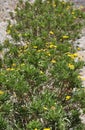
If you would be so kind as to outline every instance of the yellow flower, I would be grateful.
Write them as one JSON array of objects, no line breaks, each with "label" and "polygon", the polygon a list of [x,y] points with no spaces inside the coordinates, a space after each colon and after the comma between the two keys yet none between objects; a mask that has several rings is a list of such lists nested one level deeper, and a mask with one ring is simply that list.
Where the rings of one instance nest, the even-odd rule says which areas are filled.
[{"label": "yellow flower", "polygon": [[42,52],[44,50],[41,49],[39,50],[36,51],[38,52]]},{"label": "yellow flower", "polygon": [[10,68],[5,69],[8,71],[9,71],[12,69]]},{"label": "yellow flower", "polygon": [[52,59],[51,61],[52,63],[56,63],[56,60]]},{"label": "yellow flower", "polygon": [[52,55],[48,52],[47,55],[50,56]]},{"label": "yellow flower", "polygon": [[24,66],[26,64],[22,63],[21,66]]},{"label": "yellow flower", "polygon": [[68,56],[73,59],[74,59],[79,56],[78,55],[77,53],[71,54],[72,53],[67,53],[67,57]]},{"label": "yellow flower", "polygon": [[16,70],[13,68],[8,68],[5,70],[9,71]]},{"label": "yellow flower", "polygon": [[52,44],[48,47],[52,48],[56,48],[58,47]]},{"label": "yellow flower", "polygon": [[33,46],[33,48],[37,49],[38,47],[37,46]]},{"label": "yellow flower", "polygon": [[10,70],[12,71],[16,69],[12,68]]},{"label": "yellow flower", "polygon": [[73,54],[74,57],[78,57],[78,54],[76,53]]},{"label": "yellow flower", "polygon": [[44,110],[48,110],[48,108],[47,107],[43,107]]},{"label": "yellow flower", "polygon": [[65,9],[69,10],[70,8],[70,6],[66,6],[68,7]]},{"label": "yellow flower", "polygon": [[14,63],[11,65],[15,67],[17,65]]},{"label": "yellow flower", "polygon": [[1,89],[0,91],[0,95],[3,95],[4,93]]},{"label": "yellow flower", "polygon": [[49,128],[45,128],[42,130],[52,130]]},{"label": "yellow flower", "polygon": [[44,72],[42,71],[40,71],[40,74],[44,74]]},{"label": "yellow flower", "polygon": [[7,30],[7,33],[10,34],[12,32],[9,30]]},{"label": "yellow flower", "polygon": [[66,100],[69,100],[71,97],[72,96],[66,96]]},{"label": "yellow flower", "polygon": [[11,28],[12,28],[12,25],[8,26]]},{"label": "yellow flower", "polygon": [[68,54],[69,57],[73,59],[74,59],[74,55],[72,54]]},{"label": "yellow flower", "polygon": [[74,68],[74,65],[69,63],[68,66],[71,70],[74,70],[75,66]]},{"label": "yellow flower", "polygon": [[65,36],[64,34],[63,39],[68,39],[70,37],[66,35]]},{"label": "yellow flower", "polygon": [[52,31],[48,32],[52,35],[55,33]]},{"label": "yellow flower", "polygon": [[54,44],[54,48],[57,48],[56,44],[55,46]]},{"label": "yellow flower", "polygon": [[76,14],[74,13],[76,12],[72,12],[72,15]]},{"label": "yellow flower", "polygon": [[53,3],[53,7],[56,7],[56,5],[54,1]]},{"label": "yellow flower", "polygon": [[80,51],[82,49],[78,47],[77,50]]},{"label": "yellow flower", "polygon": [[38,130],[36,127],[34,130]]},{"label": "yellow flower", "polygon": [[53,7],[56,7],[56,4],[53,4]]},{"label": "yellow flower", "polygon": [[54,44],[53,46],[52,44],[48,47],[53,48],[54,48]]}]

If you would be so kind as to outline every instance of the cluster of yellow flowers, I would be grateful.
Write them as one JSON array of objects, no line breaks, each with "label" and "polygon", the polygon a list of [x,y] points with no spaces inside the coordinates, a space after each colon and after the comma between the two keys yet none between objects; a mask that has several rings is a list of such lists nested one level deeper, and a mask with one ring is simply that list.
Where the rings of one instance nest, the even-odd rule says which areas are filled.
[{"label": "cluster of yellow flowers", "polygon": [[46,48],[57,48],[57,45],[53,45],[55,44],[51,42],[47,42],[49,43],[46,43]]},{"label": "cluster of yellow flowers", "polygon": [[69,63],[68,66],[71,70],[74,70],[75,66],[74,68],[74,65]]},{"label": "cluster of yellow flowers", "polygon": [[[69,53],[66,53],[68,57],[69,57],[74,60],[77,58],[77,59],[82,61],[83,60],[83,56],[82,56],[77,53],[73,53],[67,52]],[[80,50],[80,48],[76,49],[79,50]]]},{"label": "cluster of yellow flowers", "polygon": [[[57,45],[53,42],[46,42],[44,46],[44,48],[40,48],[36,45],[32,46],[32,48],[36,50],[36,53],[43,53],[46,57],[49,56],[50,58],[51,54],[51,49],[56,50],[57,49]],[[57,60],[53,59],[52,58],[51,63],[56,63],[56,61]],[[52,34],[52,31],[51,32]]]},{"label": "cluster of yellow flowers", "polygon": [[22,47],[19,48],[18,53],[18,57],[20,57],[24,54],[23,53],[25,54],[26,53],[29,46],[28,44],[30,43],[28,43],[26,44]]},{"label": "cluster of yellow flowers", "polygon": [[10,72],[8,71],[15,71],[13,70],[17,71],[21,69],[19,68],[25,65],[25,63],[22,63],[18,66],[17,64],[13,63],[11,68],[6,68],[6,71]]},{"label": "cluster of yellow flowers", "polygon": [[56,48],[58,47],[52,44],[48,47],[51,48]]},{"label": "cluster of yellow flowers", "polygon": [[13,68],[8,68],[5,70],[10,71],[16,70]]},{"label": "cluster of yellow flowers", "polygon": [[68,10],[72,7],[69,6],[68,5],[66,9]]},{"label": "cluster of yellow flowers", "polygon": [[[52,130],[49,128],[45,128],[42,130]],[[34,130],[38,130],[36,127]]]},{"label": "cluster of yellow flowers", "polygon": [[73,53],[73,54],[69,52],[65,54],[67,54],[67,56],[68,56],[72,59],[74,59],[79,56],[78,55],[77,53]]},{"label": "cluster of yellow flowers", "polygon": [[11,68],[6,68],[7,71],[11,71],[15,70],[16,65],[17,67],[16,63],[13,63]]},{"label": "cluster of yellow flowers", "polygon": [[75,11],[70,12],[72,13],[74,19],[76,19]]}]

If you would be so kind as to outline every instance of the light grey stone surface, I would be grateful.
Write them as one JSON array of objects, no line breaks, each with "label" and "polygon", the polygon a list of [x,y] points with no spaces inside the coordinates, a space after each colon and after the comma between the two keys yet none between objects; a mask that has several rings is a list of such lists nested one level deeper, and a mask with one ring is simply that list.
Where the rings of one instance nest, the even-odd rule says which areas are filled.
[{"label": "light grey stone surface", "polygon": [[6,29],[7,25],[7,20],[11,18],[10,17],[9,12],[13,11],[15,8],[18,1],[19,0],[0,0],[0,44],[2,44],[2,43],[7,37]]},{"label": "light grey stone surface", "polygon": [[1,43],[5,40],[6,36],[6,32],[7,22],[0,22],[0,41]]},{"label": "light grey stone surface", "polygon": [[0,23],[2,21],[6,21],[9,17],[9,13],[11,10],[12,12],[15,7],[16,7],[16,3],[19,1],[17,0],[0,0]]}]

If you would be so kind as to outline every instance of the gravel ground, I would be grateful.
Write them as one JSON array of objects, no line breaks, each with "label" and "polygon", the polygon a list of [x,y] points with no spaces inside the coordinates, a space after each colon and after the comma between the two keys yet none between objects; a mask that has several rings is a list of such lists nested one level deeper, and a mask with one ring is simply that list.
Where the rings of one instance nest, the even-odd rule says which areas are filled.
[{"label": "gravel ground", "polygon": [[0,0],[0,43],[1,43],[5,40],[7,36],[6,31],[7,24],[7,20],[11,18],[10,17],[9,12],[13,11],[15,8],[18,1],[19,0]]},{"label": "gravel ground", "polygon": [[[13,10],[15,9],[17,4],[19,0],[0,0],[0,43],[2,44],[3,41],[8,37],[6,33],[7,21],[8,19],[9,21],[10,17],[9,12],[15,11]],[[30,0],[28,1],[32,2],[35,0]],[[22,0],[25,1],[27,0]]]},{"label": "gravel ground", "polygon": [[[85,0],[70,0],[71,1],[75,3],[76,4],[85,6]],[[68,0],[68,1],[69,1],[69,0]]]},{"label": "gravel ground", "polygon": [[[79,45],[77,46],[81,48],[80,52],[79,50],[78,53],[85,63],[85,27],[82,31],[81,36],[81,38],[75,41],[75,45],[76,44]],[[85,65],[80,71],[80,75],[81,75],[83,79],[82,82],[82,87],[85,87]],[[79,44],[77,44],[77,43],[78,43]]]},{"label": "gravel ground", "polygon": [[16,2],[17,4],[18,0],[0,0],[0,22],[6,21],[9,17],[9,12],[13,10],[16,6]]}]

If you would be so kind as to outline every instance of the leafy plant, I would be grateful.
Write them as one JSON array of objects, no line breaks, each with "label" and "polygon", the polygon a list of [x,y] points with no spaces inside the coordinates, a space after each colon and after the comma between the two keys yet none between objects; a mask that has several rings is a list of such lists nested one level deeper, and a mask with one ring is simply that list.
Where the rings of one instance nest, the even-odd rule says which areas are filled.
[{"label": "leafy plant", "polygon": [[[34,4],[28,1],[24,2],[20,0],[20,1],[15,10],[15,14],[10,15],[15,19],[16,23],[12,24],[10,20],[7,29],[7,33],[12,36],[12,40],[6,39],[3,45],[3,49],[9,49],[4,55],[3,61],[1,65],[0,74],[0,84],[1,88],[0,93],[0,102],[1,108],[0,108],[2,116],[4,120],[1,124],[1,130],[3,126],[7,129],[28,130],[46,129],[53,130],[57,129],[60,130],[67,130],[71,128],[76,129],[80,128],[83,130],[84,124],[81,128],[81,122],[79,116],[80,116],[79,109],[84,107],[84,91],[82,94],[81,90],[82,82],[79,76],[79,69],[83,67],[83,62],[80,58],[76,51],[76,49],[73,44],[75,39],[79,37],[80,31],[84,24],[83,19],[85,18],[85,14],[78,9],[74,9],[71,3],[57,0],[44,0],[46,1],[39,0],[35,0]],[[3,125],[4,121],[8,125]]]}]

